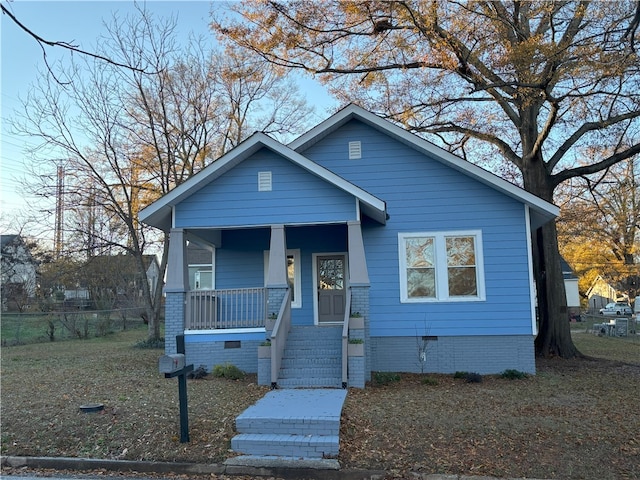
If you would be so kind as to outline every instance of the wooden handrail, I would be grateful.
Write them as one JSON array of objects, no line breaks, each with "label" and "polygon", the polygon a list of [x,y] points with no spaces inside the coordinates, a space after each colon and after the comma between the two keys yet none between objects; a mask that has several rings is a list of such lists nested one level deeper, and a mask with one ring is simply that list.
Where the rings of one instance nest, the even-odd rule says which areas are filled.
[{"label": "wooden handrail", "polygon": [[349,327],[349,323],[351,311],[351,291],[349,288],[346,295],[345,314],[343,321],[342,338],[342,387],[347,389],[348,381],[348,347]]},{"label": "wooden handrail", "polygon": [[271,334],[271,386],[273,389],[277,388],[277,383],[283,354],[291,324],[291,289],[287,289],[285,296],[279,310],[278,316]]}]

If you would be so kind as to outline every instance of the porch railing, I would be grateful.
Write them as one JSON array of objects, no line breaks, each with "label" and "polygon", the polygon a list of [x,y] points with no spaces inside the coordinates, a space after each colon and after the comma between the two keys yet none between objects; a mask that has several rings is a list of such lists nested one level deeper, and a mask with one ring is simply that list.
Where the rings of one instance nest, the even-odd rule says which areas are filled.
[{"label": "porch railing", "polygon": [[345,314],[343,322],[342,339],[342,387],[346,388],[348,384],[348,351],[349,329],[349,324],[351,308],[351,290],[347,290],[345,309]]},{"label": "porch railing", "polygon": [[282,360],[283,354],[287,341],[288,334],[291,326],[291,289],[288,289],[285,295],[282,303],[270,338],[271,342],[271,387],[276,388]]},{"label": "porch railing", "polygon": [[186,302],[185,329],[190,330],[201,330],[264,327],[266,318],[266,297],[264,288],[247,288],[245,289],[197,290],[187,292]]}]

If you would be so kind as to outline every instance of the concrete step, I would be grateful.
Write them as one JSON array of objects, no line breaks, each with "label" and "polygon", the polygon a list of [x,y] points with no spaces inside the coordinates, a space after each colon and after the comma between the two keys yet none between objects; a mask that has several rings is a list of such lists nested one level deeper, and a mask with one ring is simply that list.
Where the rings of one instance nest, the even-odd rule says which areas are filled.
[{"label": "concrete step", "polygon": [[234,451],[245,454],[256,455],[263,455],[267,456],[274,455],[288,457],[313,458],[336,458],[339,452],[339,439],[338,435],[300,435],[278,434],[239,434],[232,438],[231,443],[231,447]]},{"label": "concrete step", "polygon": [[242,413],[236,419],[236,429],[239,433],[231,439],[231,448],[237,452],[254,457],[270,457],[308,459],[337,458],[339,450],[340,413],[348,391],[340,389],[280,389],[271,391],[261,399]]},{"label": "concrete step", "polygon": [[342,332],[342,328],[326,327],[304,326],[303,327],[295,326],[291,328],[288,334],[288,338],[292,338],[327,339],[332,339],[341,338]]},{"label": "concrete step", "polygon": [[336,376],[322,377],[309,377],[279,378],[277,383],[279,388],[289,388],[293,389],[298,388],[316,388],[320,387],[329,388],[342,388],[341,374]]},{"label": "concrete step", "polygon": [[244,434],[267,434],[300,435],[304,436],[313,435],[339,435],[340,419],[333,417],[316,417],[310,416],[288,417],[244,417],[241,415],[236,418],[236,432]]},{"label": "concrete step", "polygon": [[314,368],[310,367],[300,368],[296,367],[288,368],[281,368],[280,371],[279,379],[296,378],[303,378],[308,379],[312,377],[331,377],[340,378],[342,373],[341,366],[333,367],[328,366],[326,367],[318,367]]},{"label": "concrete step", "polygon": [[316,339],[308,337],[287,337],[287,344],[299,345],[300,344],[305,345],[309,344],[316,345],[332,345],[341,343],[341,337],[337,338],[318,338]]},{"label": "concrete step", "polygon": [[329,348],[314,349],[310,348],[306,349],[293,349],[286,347],[283,353],[283,358],[311,358],[315,359],[328,358],[341,358],[342,353],[342,349],[327,349]]},{"label": "concrete step", "polygon": [[305,337],[294,338],[288,337],[287,340],[287,345],[300,345],[304,346],[309,345],[337,345],[341,344],[341,338],[322,338],[316,339]]},{"label": "concrete step", "polygon": [[287,337],[288,341],[302,341],[329,342],[338,341],[342,338],[341,335],[329,335],[331,336],[323,335],[314,335],[313,332],[298,334],[291,331]]},{"label": "concrete step", "polygon": [[340,356],[330,357],[319,356],[321,357],[300,356],[292,357],[283,357],[281,364],[281,368],[288,368],[301,367],[299,368],[312,367],[341,367],[341,360]]},{"label": "concrete step", "polygon": [[342,363],[341,364],[342,350],[341,336],[343,331],[341,327],[294,326],[289,333],[282,360],[281,369],[279,373],[278,386],[282,388],[317,387],[328,387],[337,388],[341,387]]}]

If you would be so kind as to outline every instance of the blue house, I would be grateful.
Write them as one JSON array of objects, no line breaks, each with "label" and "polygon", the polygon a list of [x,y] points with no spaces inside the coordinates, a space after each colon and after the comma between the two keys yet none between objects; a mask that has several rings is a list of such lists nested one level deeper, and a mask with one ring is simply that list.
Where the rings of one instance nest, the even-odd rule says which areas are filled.
[{"label": "blue house", "polygon": [[534,373],[535,302],[530,233],[559,214],[557,207],[355,105],[349,105],[286,146],[259,132],[139,213],[141,220],[170,234],[166,292],[166,353],[176,353],[175,336],[184,334],[187,362],[208,367],[229,362],[248,372],[257,372],[259,383],[275,386],[363,386],[374,371],[446,373],[468,371],[489,374],[511,369]]}]

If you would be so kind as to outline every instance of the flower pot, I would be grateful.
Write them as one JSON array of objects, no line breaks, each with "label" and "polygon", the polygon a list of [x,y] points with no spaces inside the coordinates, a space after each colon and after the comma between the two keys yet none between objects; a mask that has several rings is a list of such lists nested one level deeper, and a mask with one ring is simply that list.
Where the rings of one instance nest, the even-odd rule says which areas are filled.
[{"label": "flower pot", "polygon": [[363,329],[364,327],[364,317],[349,317],[349,328],[354,329]]},{"label": "flower pot", "polygon": [[349,343],[348,346],[348,356],[364,356],[364,343]]},{"label": "flower pot", "polygon": [[258,348],[258,358],[270,358],[271,356],[271,346],[269,345],[260,345]]}]

